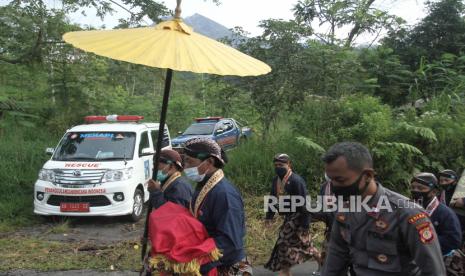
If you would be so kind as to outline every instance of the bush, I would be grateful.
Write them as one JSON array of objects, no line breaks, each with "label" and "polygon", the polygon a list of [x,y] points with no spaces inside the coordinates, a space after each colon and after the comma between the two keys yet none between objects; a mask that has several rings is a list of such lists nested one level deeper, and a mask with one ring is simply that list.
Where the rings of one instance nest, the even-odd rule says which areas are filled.
[{"label": "bush", "polygon": [[16,131],[5,133],[0,139],[0,160],[3,160],[0,170],[0,186],[2,190],[0,194],[0,224],[21,225],[26,224],[29,220],[34,219],[33,212],[33,196],[34,184],[37,178],[38,172],[48,157],[44,151],[47,146],[54,146],[58,138],[51,138],[47,132],[36,129],[16,129]]},{"label": "bush", "polygon": [[292,159],[294,171],[306,179],[309,190],[315,195],[319,189],[319,185],[322,181],[323,175],[323,165],[318,151],[310,148],[298,140],[293,132],[283,132],[275,130],[270,133],[270,137],[265,140],[259,137],[255,137],[251,139],[237,148],[228,152],[229,163],[226,165],[225,170],[227,177],[231,179],[235,185],[239,187],[242,192],[248,195],[264,195],[270,192],[272,178],[275,176],[273,164],[273,157],[278,153],[288,153]]}]

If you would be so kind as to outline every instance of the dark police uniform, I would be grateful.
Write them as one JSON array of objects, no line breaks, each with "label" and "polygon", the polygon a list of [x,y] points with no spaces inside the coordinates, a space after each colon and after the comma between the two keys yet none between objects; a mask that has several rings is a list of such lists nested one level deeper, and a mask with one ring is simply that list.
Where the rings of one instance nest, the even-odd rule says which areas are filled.
[{"label": "dark police uniform", "polygon": [[453,250],[461,248],[462,236],[461,228],[460,223],[454,211],[441,202],[431,215],[430,218],[433,224],[437,234],[441,248],[442,254],[445,255],[449,253]]},{"label": "dark police uniform", "polygon": [[349,263],[351,263],[357,276],[370,276],[374,275],[385,276],[399,275],[400,276],[421,275],[442,276],[446,274],[439,243],[433,225],[421,207],[415,205],[405,197],[382,187],[379,183],[376,193],[368,204],[373,207],[380,199],[384,207],[388,202],[393,211],[382,209],[372,212],[368,212],[363,209],[359,212],[336,213],[336,217],[332,229],[328,253],[322,273],[323,276],[341,276],[345,272]]},{"label": "dark police uniform", "polygon": [[[191,199],[193,194],[193,189],[190,183],[186,179],[182,177],[176,178],[164,192],[160,191],[150,192],[150,199],[152,203],[153,208],[158,208],[166,202],[169,201],[174,203],[179,204],[189,209]],[[166,183],[167,182],[161,183],[161,188]]]},{"label": "dark police uniform", "polygon": [[[329,234],[331,231],[332,224],[334,220],[335,214],[335,212],[318,212],[316,213],[312,213],[312,219],[315,221],[321,221],[325,223],[326,227],[325,233],[325,237],[328,236],[327,239],[329,242]],[[319,195],[323,197],[329,197],[333,196],[331,189],[331,185],[329,181],[326,181],[321,185]]]}]

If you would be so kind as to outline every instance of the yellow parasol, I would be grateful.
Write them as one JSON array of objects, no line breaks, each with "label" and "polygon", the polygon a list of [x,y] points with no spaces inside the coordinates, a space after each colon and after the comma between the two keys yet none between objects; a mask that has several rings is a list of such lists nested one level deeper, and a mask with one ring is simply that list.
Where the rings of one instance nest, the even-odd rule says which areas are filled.
[{"label": "yellow parasol", "polygon": [[[160,119],[157,145],[154,160],[154,172],[152,178],[156,178],[163,133],[166,117],[173,70],[222,75],[249,76],[256,76],[269,73],[271,69],[267,64],[242,53],[233,48],[194,32],[190,27],[183,23],[180,16],[181,12],[180,5],[182,0],[177,0],[175,19],[163,22],[153,27],[113,30],[101,30],[69,32],[63,35],[63,39],[77,48],[103,56],[132,63],[167,69],[166,79]],[[144,258],[147,246],[148,226],[148,219],[152,208],[149,200],[149,208],[147,213],[142,250],[142,258]]]},{"label": "yellow parasol", "polygon": [[197,33],[179,19],[176,19],[160,23],[154,27],[135,28],[131,29],[109,30],[81,31],[66,33],[63,37],[65,41],[80,49],[107,57],[132,63],[161,68],[168,68],[178,71],[188,71],[198,73],[208,73],[220,75],[253,76],[269,73],[271,69],[268,65],[233,48]]}]

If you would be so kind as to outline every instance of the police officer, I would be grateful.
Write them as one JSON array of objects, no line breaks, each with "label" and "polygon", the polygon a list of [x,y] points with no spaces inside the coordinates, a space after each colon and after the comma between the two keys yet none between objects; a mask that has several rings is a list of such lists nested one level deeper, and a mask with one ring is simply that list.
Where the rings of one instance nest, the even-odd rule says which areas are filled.
[{"label": "police officer", "polygon": [[359,143],[349,142],[343,142],[332,146],[323,157],[326,173],[330,179],[333,193],[344,203],[344,207],[350,207],[351,201],[363,199],[366,207],[346,212],[337,211],[332,229],[328,252],[322,274],[326,276],[340,276],[345,272],[349,263],[353,264],[356,275],[360,276],[385,275],[429,275],[433,276],[446,275],[444,264],[439,243],[434,229],[429,218],[420,207],[403,196],[385,188],[375,181],[372,157],[367,148]]},{"label": "police officer", "polygon": [[423,206],[426,212],[430,218],[436,231],[443,255],[448,255],[452,250],[460,249],[461,245],[462,235],[460,223],[455,213],[437,198],[437,194],[439,191],[438,181],[434,174],[425,172],[423,172],[414,176],[411,181],[411,191],[412,199],[419,204]]},{"label": "police officer", "polygon": [[193,189],[190,183],[183,177],[181,175],[183,168],[181,156],[175,150],[162,150],[160,154],[160,161],[157,176],[157,181],[149,180],[148,185],[148,189],[150,193],[150,198],[153,208],[158,208],[163,204],[168,201],[179,204],[189,209],[193,193]]}]

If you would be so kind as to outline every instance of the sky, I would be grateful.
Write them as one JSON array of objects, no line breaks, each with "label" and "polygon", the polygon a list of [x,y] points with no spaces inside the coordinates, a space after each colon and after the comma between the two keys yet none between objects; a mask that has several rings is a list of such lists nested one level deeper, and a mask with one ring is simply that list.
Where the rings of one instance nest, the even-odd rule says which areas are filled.
[{"label": "sky", "polygon": [[[222,0],[220,5],[214,4],[212,0],[183,0],[181,5],[182,11],[182,16],[186,17],[197,13],[207,17],[229,28],[240,26],[242,27],[253,36],[261,35],[261,29],[257,26],[261,20],[273,18],[274,19],[289,19],[293,18],[292,8],[297,2],[297,0]],[[420,20],[425,14],[424,0],[377,0],[376,3],[378,8],[389,11],[390,13],[404,18],[408,24],[414,24]],[[129,16],[127,12],[120,8],[115,6],[116,13],[112,15],[107,16],[103,21],[96,17],[92,11],[87,11],[87,16],[84,16],[80,13],[76,13],[70,16],[71,21],[83,25],[90,25],[95,27],[99,27],[103,25],[107,28],[111,28],[118,24],[118,18]],[[173,11],[176,5],[176,0],[165,0],[164,4]],[[51,7],[60,7],[61,0],[46,0]],[[0,0],[0,4],[6,4],[9,0]],[[366,40],[370,38],[362,38],[362,40]],[[146,23],[151,23],[149,19]]]}]

